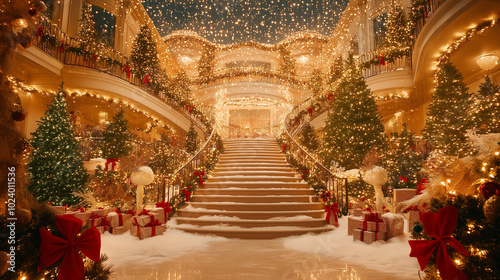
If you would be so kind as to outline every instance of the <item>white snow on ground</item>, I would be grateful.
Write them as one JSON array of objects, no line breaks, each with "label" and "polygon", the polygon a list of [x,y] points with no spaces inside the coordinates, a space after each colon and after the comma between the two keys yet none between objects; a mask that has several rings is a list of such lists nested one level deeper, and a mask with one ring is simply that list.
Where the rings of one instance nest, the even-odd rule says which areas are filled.
[{"label": "white snow on ground", "polygon": [[284,217],[274,217],[267,220],[284,220],[291,221],[295,220],[299,221],[306,220],[312,220],[316,219],[310,216],[302,215],[296,215],[298,216]]},{"label": "white snow on ground", "polygon": [[340,226],[332,231],[326,233],[315,235],[310,234],[292,237],[282,238],[285,247],[297,251],[323,255],[349,263],[361,265],[367,268],[380,271],[386,273],[397,274],[403,279],[418,279],[417,274],[419,267],[418,262],[416,258],[409,257],[410,249],[408,242],[408,235],[401,236],[392,238],[387,241],[378,241],[371,244],[366,244],[360,241],[353,242],[353,237],[347,234],[347,217],[344,217],[339,220]]},{"label": "white snow on ground", "polygon": [[178,230],[169,229],[162,235],[142,240],[127,233],[120,235],[112,235],[106,232],[101,239],[101,253],[105,254],[110,258],[107,262],[116,268],[130,264],[137,264],[152,265],[161,263],[188,253],[193,250],[201,250],[206,247],[212,242],[227,242],[228,239],[221,237],[194,235]]}]

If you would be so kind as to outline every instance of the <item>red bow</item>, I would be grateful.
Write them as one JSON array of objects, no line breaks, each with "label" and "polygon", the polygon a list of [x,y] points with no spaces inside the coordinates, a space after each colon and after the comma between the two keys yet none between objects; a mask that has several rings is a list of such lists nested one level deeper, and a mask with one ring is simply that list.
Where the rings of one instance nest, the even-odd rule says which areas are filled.
[{"label": "red bow", "polygon": [[283,153],[286,148],[286,144],[283,144],[281,150]]},{"label": "red bow", "polygon": [[429,183],[430,182],[426,179],[428,178],[426,178],[425,177],[420,180],[419,184],[417,184],[418,188],[417,186],[417,195],[421,194],[424,189],[425,191],[426,186],[424,185]]},{"label": "red bow", "polygon": [[193,105],[192,105],[188,107],[188,112],[191,113],[194,107]]},{"label": "red bow", "polygon": [[298,115],[295,119],[294,125],[296,125],[300,123],[300,118]]},{"label": "red bow", "polygon": [[37,28],[36,34],[41,38],[43,38],[43,26],[41,25],[40,24]]},{"label": "red bow", "polygon": [[406,183],[408,178],[408,177],[399,176],[399,180]]},{"label": "red bow", "polygon": [[327,212],[326,219],[324,220],[328,223],[332,213],[334,214],[335,221],[335,225],[338,225],[338,216],[339,212],[338,205],[337,203],[333,203],[331,206],[327,205],[325,205],[325,212]]},{"label": "red bow", "polygon": [[322,198],[325,203],[328,199],[332,198],[331,197],[331,195],[330,191],[328,191],[322,195]]},{"label": "red bow", "polygon": [[303,173],[301,177],[304,179],[308,176],[310,172],[308,171],[310,170],[302,170],[302,174]]},{"label": "red bow", "polygon": [[203,187],[203,177],[201,177],[205,175],[205,172],[203,171],[199,172],[194,172],[193,176],[194,175],[195,176],[199,176],[200,187]]},{"label": "red bow", "polygon": [[63,39],[59,48],[58,47],[58,52],[61,53],[63,51],[64,47],[64,43]]},{"label": "red bow", "polygon": [[143,80],[143,84],[144,82],[147,86],[149,84],[150,80],[150,75],[148,74],[147,73]]},{"label": "red bow", "polygon": [[124,64],[123,65],[122,73],[127,72],[127,78],[130,78],[130,65]]},{"label": "red bow", "polygon": [[128,210],[124,212],[127,214],[130,214],[134,216],[136,214],[135,210],[131,209]]},{"label": "red bow", "polygon": [[437,265],[440,275],[444,280],[451,279],[459,280],[464,279],[468,279],[464,273],[454,266],[453,262],[449,256],[447,250],[447,244],[454,248],[460,253],[466,256],[470,255],[463,246],[454,238],[450,236],[456,227],[458,219],[458,209],[452,206],[447,206],[440,209],[437,213],[427,212],[421,214],[421,219],[427,234],[436,239],[430,240],[410,240],[408,241],[411,248],[410,257],[416,257],[422,270],[424,270],[433,252],[437,249]]},{"label": "red bow", "polygon": [[151,227],[152,229],[152,235],[150,236],[156,236],[156,226],[160,226],[162,224],[157,220],[155,220],[146,225],[146,227]]},{"label": "red bow", "polygon": [[113,172],[118,161],[118,158],[114,158],[112,159],[107,159],[106,162],[105,167],[105,171],[109,171],[110,170],[109,167],[110,162],[111,164],[111,169]]},{"label": "red bow", "polygon": [[381,54],[377,59],[378,62],[379,60],[380,64],[381,65],[385,66],[386,64],[384,58],[384,54]]},{"label": "red bow", "polygon": [[187,189],[183,189],[182,192],[184,193],[186,198],[186,202],[189,202],[189,198],[190,198],[192,192],[190,190],[192,189],[189,187],[188,186],[189,190]]},{"label": "red bow", "polygon": [[329,99],[329,101],[333,99],[334,101],[335,99],[334,94],[332,93],[330,93],[327,98],[328,101]]},{"label": "red bow", "polygon": [[92,54],[94,61],[97,61],[97,57],[98,58],[96,54]]},{"label": "red bow", "polygon": [[154,204],[159,208],[163,208],[164,210],[165,221],[167,221],[168,213],[174,212],[173,211],[170,207],[168,202],[161,201],[161,202]]},{"label": "red bow", "polygon": [[81,257],[77,249],[86,256],[95,262],[100,262],[101,237],[99,232],[94,226],[85,231],[78,237],[77,236],[83,224],[81,220],[70,215],[56,215],[56,226],[64,238],[59,237],[52,235],[46,228],[40,228],[41,243],[40,246],[40,258],[38,266],[39,271],[43,270],[62,258],[59,270],[58,280],[83,280],[85,277],[84,265]]},{"label": "red bow", "polygon": [[310,108],[307,108],[307,110],[312,117],[313,112],[313,108],[312,107],[308,107]]}]

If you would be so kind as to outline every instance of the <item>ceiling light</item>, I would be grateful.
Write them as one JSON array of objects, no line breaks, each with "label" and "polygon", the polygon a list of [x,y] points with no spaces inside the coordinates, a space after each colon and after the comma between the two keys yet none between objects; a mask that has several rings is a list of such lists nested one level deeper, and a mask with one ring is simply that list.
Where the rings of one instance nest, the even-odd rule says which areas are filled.
[{"label": "ceiling light", "polygon": [[476,63],[484,70],[490,70],[494,68],[497,64],[498,62],[498,56],[494,54],[487,54],[480,56],[476,61]]}]

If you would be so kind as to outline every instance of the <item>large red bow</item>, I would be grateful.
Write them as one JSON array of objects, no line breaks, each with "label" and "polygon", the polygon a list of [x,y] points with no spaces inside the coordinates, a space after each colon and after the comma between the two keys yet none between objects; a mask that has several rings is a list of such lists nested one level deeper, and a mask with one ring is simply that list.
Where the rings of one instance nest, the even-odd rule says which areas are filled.
[{"label": "large red bow", "polygon": [[41,241],[40,248],[40,258],[38,266],[39,271],[43,270],[62,258],[62,261],[59,269],[58,280],[83,280],[85,276],[84,264],[80,255],[77,249],[82,253],[95,262],[100,262],[101,237],[99,232],[94,226],[85,231],[78,237],[77,236],[81,229],[83,222],[79,219],[71,215],[56,215],[56,226],[64,238],[58,237],[51,234],[44,228],[40,228]]},{"label": "large red bow", "polygon": [[332,213],[333,213],[335,220],[335,225],[338,225],[338,216],[339,212],[338,205],[337,203],[333,203],[331,206],[327,205],[325,205],[325,212],[327,212],[326,219],[324,220],[328,223]]},{"label": "large red bow", "polygon": [[[115,169],[115,167],[118,161],[118,158],[115,158],[111,159],[106,159],[105,170],[106,171],[112,170],[113,172]],[[109,169],[109,164],[111,164],[111,169]]]},{"label": "large red bow", "polygon": [[131,72],[130,67],[130,65],[124,64],[123,63],[123,68],[122,73],[127,72],[127,78],[130,78],[130,70]]},{"label": "large red bow", "polygon": [[408,179],[408,177],[399,176],[399,181],[404,182],[406,183]]},{"label": "large red bow", "polygon": [[328,191],[324,193],[323,194],[322,196],[323,202],[325,202],[330,199],[331,199],[331,193],[332,192]]},{"label": "large red bow", "polygon": [[205,172],[203,171],[199,172],[194,172],[193,176],[194,175],[195,176],[199,176],[200,187],[203,187],[203,180],[202,176],[206,175],[205,174]]},{"label": "large red bow", "polygon": [[188,189],[184,189],[181,191],[185,194],[186,200],[186,202],[189,202],[189,198],[190,198],[192,192],[190,191],[191,189],[191,187],[188,187]]},{"label": "large red bow", "polygon": [[420,265],[421,270],[424,270],[433,252],[437,249],[437,265],[440,275],[444,280],[451,279],[457,280],[468,279],[466,275],[456,267],[454,265],[447,251],[447,244],[454,248],[460,253],[466,256],[470,255],[463,246],[454,238],[450,236],[456,227],[458,219],[458,209],[452,206],[447,206],[442,208],[436,213],[428,212],[421,214],[421,219],[423,222],[424,228],[427,234],[436,239],[432,240],[410,240],[408,241],[411,248],[410,257],[416,257]]},{"label": "large red bow", "polygon": [[161,201],[161,202],[154,204],[159,208],[163,208],[164,210],[165,221],[167,221],[168,213],[174,212],[173,211],[169,205],[169,202],[167,202]]},{"label": "large red bow", "polygon": [[379,60],[380,64],[381,65],[385,66],[386,64],[384,58],[384,54],[381,54],[377,59],[378,62]]},{"label": "large red bow", "polygon": [[61,43],[61,44],[58,49],[59,54],[60,53],[64,50],[64,44],[65,46],[64,41],[63,39]]}]

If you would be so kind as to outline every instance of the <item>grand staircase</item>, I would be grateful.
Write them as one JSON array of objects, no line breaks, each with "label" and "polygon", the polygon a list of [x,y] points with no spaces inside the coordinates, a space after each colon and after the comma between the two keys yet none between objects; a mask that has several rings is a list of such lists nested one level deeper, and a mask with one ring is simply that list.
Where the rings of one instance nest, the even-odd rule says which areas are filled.
[{"label": "grand staircase", "polygon": [[323,205],[316,199],[314,190],[297,175],[287,163],[284,155],[280,153],[280,148],[275,139],[233,139],[224,141],[225,150],[215,170],[201,188],[195,191],[188,206],[180,210],[175,218],[176,228],[193,233],[210,234],[232,238],[255,239],[268,239],[303,234],[311,232],[317,233],[333,229],[325,223]]}]

